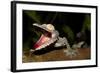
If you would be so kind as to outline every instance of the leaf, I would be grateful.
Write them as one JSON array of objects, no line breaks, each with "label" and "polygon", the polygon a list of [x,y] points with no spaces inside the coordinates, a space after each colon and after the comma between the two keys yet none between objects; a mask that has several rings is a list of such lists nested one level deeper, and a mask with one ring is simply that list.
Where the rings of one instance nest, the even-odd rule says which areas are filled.
[{"label": "leaf", "polygon": [[90,30],[91,26],[91,19],[90,15],[86,15],[85,18],[82,30],[83,31],[87,30],[86,29]]},{"label": "leaf", "polygon": [[75,41],[74,40],[74,34],[72,30],[69,26],[65,25],[62,27],[62,30],[67,34],[70,41],[71,42]]},{"label": "leaf", "polygon": [[41,23],[40,20],[41,19],[39,15],[34,11],[25,11],[25,13],[35,21],[37,22],[35,23]]}]

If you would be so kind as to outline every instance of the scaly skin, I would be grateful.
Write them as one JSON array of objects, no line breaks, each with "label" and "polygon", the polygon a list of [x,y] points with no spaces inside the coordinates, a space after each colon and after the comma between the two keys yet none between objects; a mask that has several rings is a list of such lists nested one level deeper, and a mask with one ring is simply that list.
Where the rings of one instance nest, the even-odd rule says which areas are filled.
[{"label": "scaly skin", "polygon": [[[33,24],[33,26],[40,28],[40,32],[43,32],[43,34],[42,37],[39,39],[38,43],[35,44],[35,49],[31,49],[30,51],[33,52],[37,50],[39,50],[51,45],[50,44],[55,43],[54,45],[54,47],[61,47],[61,46],[66,46],[66,50],[64,50],[64,53],[66,53],[66,56],[69,56],[71,59],[72,57],[77,56],[78,52],[76,48],[77,48],[77,46],[80,46],[78,48],[81,47],[82,44],[83,44],[84,42],[83,43],[82,42],[77,45],[77,44],[76,45],[75,44],[72,46],[72,48],[70,46],[68,42],[67,38],[64,37],[61,37],[59,36],[59,32],[57,30],[55,30],[54,26],[52,24],[43,24],[43,25],[39,25],[39,24]],[[39,45],[39,47],[36,47],[36,45]],[[43,43],[40,43],[41,41],[43,41]],[[50,34],[49,36],[48,34]],[[43,35],[45,35],[43,36]],[[55,42],[56,42],[56,43]]]}]

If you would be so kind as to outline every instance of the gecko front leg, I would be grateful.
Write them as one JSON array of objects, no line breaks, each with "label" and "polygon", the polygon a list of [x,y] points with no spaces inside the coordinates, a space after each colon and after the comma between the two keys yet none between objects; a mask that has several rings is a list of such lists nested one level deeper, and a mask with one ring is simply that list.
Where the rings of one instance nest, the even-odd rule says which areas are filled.
[{"label": "gecko front leg", "polygon": [[78,53],[77,49],[72,49],[69,44],[67,39],[64,37],[63,38],[59,37],[58,36],[58,41],[56,42],[55,47],[66,46],[66,50],[64,50],[64,54],[65,52],[66,56],[70,56],[68,57],[72,58],[78,55]]}]

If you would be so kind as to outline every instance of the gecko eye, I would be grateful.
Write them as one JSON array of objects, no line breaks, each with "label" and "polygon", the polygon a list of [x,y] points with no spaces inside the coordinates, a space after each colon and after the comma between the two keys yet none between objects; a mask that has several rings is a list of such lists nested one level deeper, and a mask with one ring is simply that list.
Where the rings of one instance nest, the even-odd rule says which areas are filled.
[{"label": "gecko eye", "polygon": [[51,24],[47,24],[47,29],[51,31],[55,30],[54,26]]}]

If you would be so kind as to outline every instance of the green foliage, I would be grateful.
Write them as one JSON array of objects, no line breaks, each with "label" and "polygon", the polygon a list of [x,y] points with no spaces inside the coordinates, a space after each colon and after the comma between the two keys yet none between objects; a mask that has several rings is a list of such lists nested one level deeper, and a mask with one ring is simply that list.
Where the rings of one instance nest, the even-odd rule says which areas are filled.
[{"label": "green foliage", "polygon": [[40,21],[41,17],[34,11],[26,11],[24,12],[36,22],[39,23],[42,23]]},{"label": "green foliage", "polygon": [[82,31],[89,30],[90,32],[91,26],[91,19],[90,15],[85,15],[85,19],[83,25]]},{"label": "green foliage", "polygon": [[63,31],[66,35],[67,33],[67,36],[72,44],[73,40],[74,42],[74,33],[70,27],[66,25],[65,24],[62,28]]},{"label": "green foliage", "polygon": [[[67,37],[69,42],[72,44],[74,43],[76,33],[75,35],[74,30],[72,30],[72,27],[74,26],[68,26],[67,24],[68,20],[67,19],[71,20],[69,22],[71,23],[72,20],[72,23],[71,25],[74,25],[77,26],[73,23],[75,23],[75,21],[73,22],[74,19],[76,19],[72,17],[74,16],[70,14],[59,13],[55,12],[56,13],[48,12],[44,12],[44,15],[43,12],[33,11],[24,11],[27,15],[28,17],[32,19],[34,23],[39,23],[40,24],[45,23],[49,24],[47,23],[53,23],[55,21],[55,25],[54,23],[55,28],[57,28],[57,29],[60,33],[64,33],[64,36],[62,37]],[[29,27],[30,31],[32,31],[33,36],[30,35],[28,41],[27,39],[25,43],[24,41],[24,45],[25,49],[29,48],[29,44],[31,43],[28,43],[32,40],[35,42],[38,40],[41,34],[42,33],[34,29],[34,28],[33,26],[31,30],[31,26]],[[91,27],[91,18],[89,14],[85,14],[85,18],[83,23],[82,21],[83,26],[82,24],[82,29],[79,31],[83,31],[88,30],[90,31]],[[32,25],[33,24],[28,22],[28,25]],[[78,18],[77,17],[75,14],[76,18]],[[78,22],[77,20],[76,22]],[[55,20],[56,19],[56,22]],[[33,39],[30,39],[31,38]]]}]

